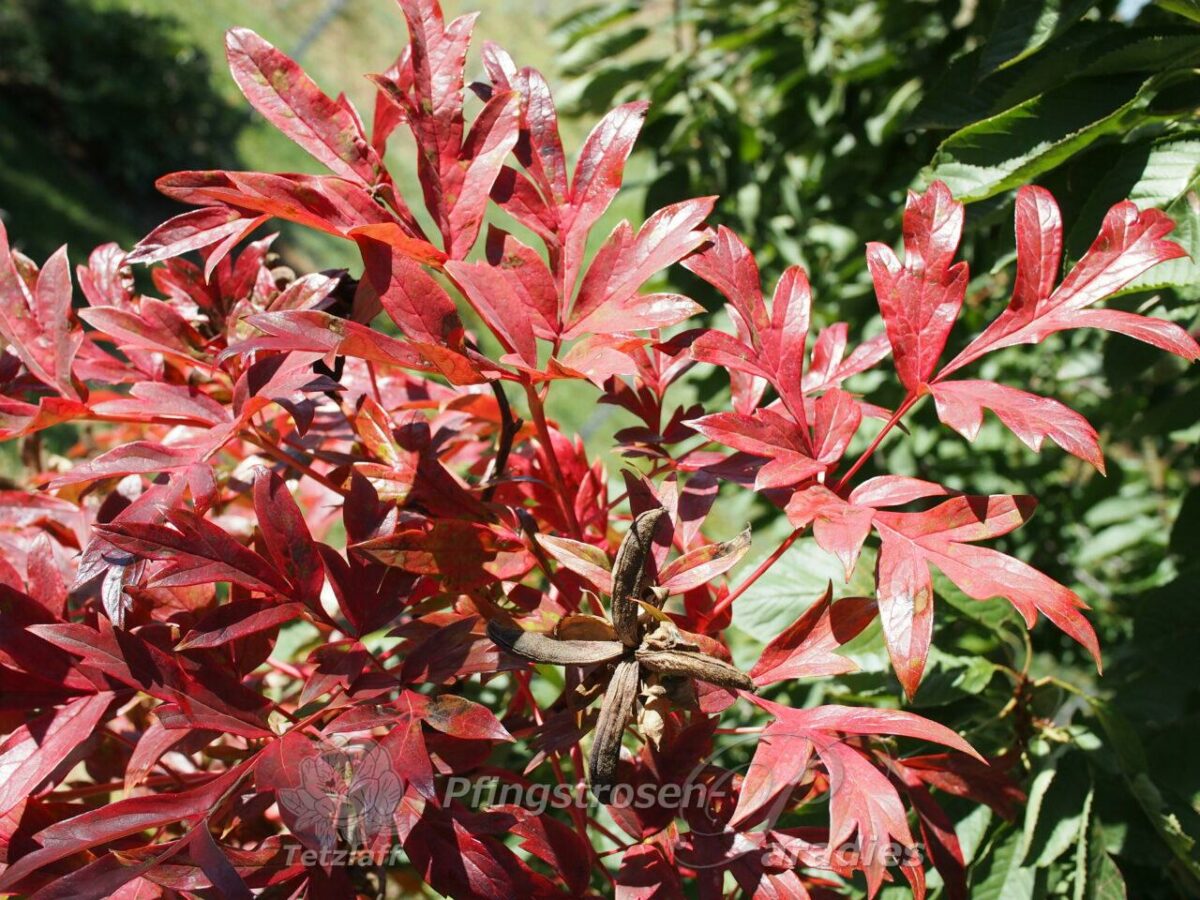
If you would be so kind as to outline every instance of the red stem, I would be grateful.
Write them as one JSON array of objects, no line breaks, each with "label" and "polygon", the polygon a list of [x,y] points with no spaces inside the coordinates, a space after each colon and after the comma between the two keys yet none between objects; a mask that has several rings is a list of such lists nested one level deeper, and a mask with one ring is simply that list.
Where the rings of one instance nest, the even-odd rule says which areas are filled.
[{"label": "red stem", "polygon": [[847,472],[841,478],[833,489],[835,493],[840,493],[849,481],[873,454],[884,438],[917,401],[921,396],[911,391],[902,403],[896,410],[871,443],[863,452]]},{"label": "red stem", "polygon": [[780,544],[752,573],[724,598],[715,605],[711,618],[716,619],[732,606],[733,602],[737,599],[765,573],[778,560],[803,532],[805,528],[797,528],[786,538]]},{"label": "red stem", "polygon": [[562,509],[574,538],[579,538],[582,534],[582,530],[577,519],[571,499],[568,495],[565,480],[553,446],[542,400],[530,382],[526,381],[524,385],[530,408],[544,456]]}]

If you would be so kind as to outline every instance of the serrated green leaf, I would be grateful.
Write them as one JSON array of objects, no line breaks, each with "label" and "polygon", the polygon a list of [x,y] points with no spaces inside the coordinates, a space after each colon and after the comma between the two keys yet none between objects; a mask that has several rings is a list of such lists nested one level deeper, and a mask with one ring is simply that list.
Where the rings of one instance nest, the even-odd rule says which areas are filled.
[{"label": "serrated green leaf", "polygon": [[[1038,868],[1049,866],[1070,849],[1080,833],[1091,788],[1090,774],[1081,754],[1070,753],[1049,762],[1034,783],[1025,820],[1023,863]],[[1054,773],[1040,781],[1046,772]]]},{"label": "serrated green leaf", "polygon": [[1010,66],[1035,53],[1053,38],[1068,29],[1092,6],[1091,0],[1004,0],[986,44],[982,65],[985,73]]},{"label": "serrated green leaf", "polygon": [[1185,831],[1178,816],[1171,808],[1147,773],[1139,773],[1130,780],[1131,790],[1163,841],[1194,877],[1200,878],[1200,859],[1197,854],[1196,839]]},{"label": "serrated green leaf", "polygon": [[1154,119],[1148,108],[1160,91],[1182,80],[1183,73],[1169,72],[1142,81],[1140,77],[1080,79],[1022,103],[998,115],[961,129],[941,144],[923,181],[944,180],[958,199],[969,202],[984,199],[1016,187],[1057,166],[1106,135],[1124,133],[1135,126]]},{"label": "serrated green leaf", "polygon": [[1074,892],[1074,900],[1085,900],[1089,895],[1089,864],[1090,860],[1089,853],[1090,842],[1093,838],[1092,817],[1092,808],[1095,792],[1093,787],[1088,790],[1078,831],[1075,841]]}]

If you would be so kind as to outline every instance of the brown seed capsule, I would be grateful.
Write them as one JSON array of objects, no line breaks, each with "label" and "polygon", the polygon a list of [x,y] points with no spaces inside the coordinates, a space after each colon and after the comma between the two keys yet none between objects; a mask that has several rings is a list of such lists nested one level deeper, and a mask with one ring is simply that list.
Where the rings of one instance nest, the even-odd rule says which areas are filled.
[{"label": "brown seed capsule", "polygon": [[563,665],[588,665],[602,662],[618,657],[624,650],[623,645],[616,641],[561,640],[546,634],[505,627],[494,621],[488,623],[487,632],[493,642],[517,655],[535,662]]},{"label": "brown seed capsule", "polygon": [[634,648],[639,642],[637,622],[640,610],[635,601],[640,600],[645,590],[647,581],[646,564],[650,554],[654,533],[666,510],[661,507],[644,512],[636,517],[618,550],[612,570],[612,589],[611,614],[618,637],[625,646]]},{"label": "brown seed capsule", "polygon": [[639,663],[632,659],[624,659],[617,665],[602,702],[589,759],[589,784],[593,793],[601,803],[607,802],[612,787],[615,782],[616,771],[619,760],[622,735],[632,716],[639,685]]},{"label": "brown seed capsule", "polygon": [[675,675],[698,679],[727,689],[753,691],[756,687],[751,679],[732,665],[701,653],[677,650],[637,650],[636,660],[650,671],[666,675]]}]

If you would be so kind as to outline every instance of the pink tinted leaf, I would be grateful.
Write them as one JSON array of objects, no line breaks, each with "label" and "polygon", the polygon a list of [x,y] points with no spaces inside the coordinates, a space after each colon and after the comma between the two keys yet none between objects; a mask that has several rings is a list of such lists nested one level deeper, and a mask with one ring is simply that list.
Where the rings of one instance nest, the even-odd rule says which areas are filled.
[{"label": "pink tinted leaf", "polygon": [[[996,496],[986,497],[955,497],[921,513],[877,512],[873,522],[883,541],[879,576],[887,589],[879,599],[890,592],[896,601],[892,607],[893,631],[900,639],[923,633],[905,627],[905,622],[923,612],[918,603],[928,584],[928,563],[936,565],[959,588],[978,601],[1002,596],[1014,605],[1031,628],[1039,611],[1087,648],[1100,667],[1099,649],[1095,633],[1081,612],[1087,605],[1073,592],[1019,560],[989,548],[970,546],[970,542],[1001,536],[1020,526],[1032,513],[1036,504],[1032,497]],[[899,652],[920,648],[900,641]]]},{"label": "pink tinted leaf", "polygon": [[887,735],[912,738],[939,744],[958,750],[982,761],[981,757],[967,741],[945,726],[910,712],[878,708],[829,705],[799,709],[783,706],[756,697],[753,701],[790,727],[815,732],[824,732],[828,734]]},{"label": "pink tinted leaf", "polygon": [[449,214],[450,241],[447,249],[451,258],[463,259],[474,244],[480,228],[492,188],[499,174],[505,159],[517,142],[520,104],[519,99],[514,93],[494,95],[474,122],[463,148],[463,156],[468,162],[461,187]]},{"label": "pink tinted leaf", "polygon": [[748,527],[731,540],[701,546],[679,557],[661,569],[659,573],[659,585],[673,594],[680,594],[707,583],[735,566],[750,548],[751,533]]},{"label": "pink tinted leaf", "polygon": [[874,477],[863,482],[852,491],[849,498],[852,503],[872,507],[885,507],[902,505],[917,500],[931,497],[948,495],[952,492],[943,486],[935,483],[907,476],[884,475]]},{"label": "pink tinted leaf", "polygon": [[453,346],[461,343],[463,326],[453,301],[442,287],[419,263],[374,241],[360,241],[367,274],[384,309],[405,335],[415,341]]},{"label": "pink tinted leaf", "polygon": [[989,409],[1034,452],[1039,450],[1045,438],[1049,438],[1065,450],[1089,463],[1103,474],[1105,466],[1096,431],[1083,417],[1058,401],[988,381],[966,380],[962,381],[941,381],[931,386],[939,419],[970,441],[974,440],[982,423],[984,409]]},{"label": "pink tinted leaf", "polygon": [[575,169],[571,187],[571,201],[572,215],[569,226],[572,231],[586,231],[596,222],[608,207],[621,185],[625,164],[643,124],[648,104],[642,100],[620,106],[611,111],[594,127],[582,146]]},{"label": "pink tinted leaf", "polygon": [[906,812],[894,785],[860,751],[840,741],[817,741],[816,748],[829,773],[830,785],[830,821],[829,844],[832,848],[842,846],[856,834],[866,875],[868,896],[875,896],[882,883],[887,868],[883,849],[898,841],[905,848],[914,847],[914,840],[908,825]]},{"label": "pink tinted leaf", "polygon": [[197,453],[194,449],[173,447],[148,441],[135,441],[114,448],[54,479],[50,485],[54,488],[93,481],[104,478],[124,477],[133,474],[145,474],[171,471],[192,465],[196,461]]},{"label": "pink tinted leaf", "polygon": [[503,230],[491,226],[486,243],[487,262],[504,277],[520,300],[537,336],[552,339],[560,333],[559,312],[559,295],[549,268],[537,252]]},{"label": "pink tinted leaf", "polygon": [[820,462],[834,464],[840,460],[862,421],[862,407],[855,398],[839,388],[832,388],[815,401],[815,417],[813,422],[814,440],[813,453]]},{"label": "pink tinted leaf", "polygon": [[[1041,188],[1027,187],[1017,194],[1018,278],[1010,305],[938,375],[942,378],[996,349],[1027,343],[1039,343],[1052,333],[1080,327],[1095,327],[1117,331],[1194,360],[1200,356],[1200,346],[1180,329],[1134,313],[1082,312],[1087,307],[1115,293],[1155,265],[1187,255],[1179,245],[1165,238],[1175,226],[1170,218],[1157,209],[1139,210],[1134,203],[1124,200],[1108,210],[1094,243],[1057,288],[1050,291],[1053,281],[1039,252],[1053,257],[1061,243],[1061,219],[1053,197]],[[1137,317],[1150,324],[1136,324]]]},{"label": "pink tinted leaf", "polygon": [[759,271],[752,252],[733,231],[722,225],[716,229],[711,246],[687,259],[682,265],[708,282],[727,298],[750,328],[752,336],[755,340],[771,326],[763,298]]},{"label": "pink tinted leaf", "polygon": [[1174,323],[1152,317],[1124,311],[1104,309],[1089,309],[1075,312],[1073,316],[1073,327],[1087,327],[1100,329],[1124,335],[1177,355],[1191,362],[1200,361],[1200,344],[1184,329]]},{"label": "pink tinted leaf", "polygon": [[765,647],[758,661],[749,673],[755,684],[761,687],[789,679],[838,675],[856,671],[858,667],[854,662],[836,653],[836,649],[856,637],[877,615],[876,604],[868,598],[849,597],[833,602],[831,585],[822,597]]},{"label": "pink tinted leaf", "polygon": [[953,200],[947,186],[935,181],[924,195],[910,193],[904,221],[905,259],[903,266],[887,245],[873,243],[868,246],[867,259],[900,379],[910,391],[915,391],[932,375],[963,302],[968,278],[966,263],[949,266],[957,247],[963,222],[962,205]]},{"label": "pink tinted leaf", "polygon": [[812,525],[815,540],[822,549],[837,556],[842,563],[849,581],[864,543],[870,532],[874,514],[872,509],[846,502],[823,485],[816,484],[793,494],[786,507],[789,521],[796,529]]},{"label": "pink tinted leaf", "polygon": [[516,351],[525,363],[534,368],[537,364],[537,347],[531,310],[526,301],[528,296],[521,289],[523,284],[508,276],[505,270],[484,262],[469,263],[453,261],[447,263],[446,270],[458,283],[472,306],[509,352]]},{"label": "pink tinted leaf", "polygon": [[155,228],[140,241],[126,258],[126,262],[147,264],[161,261],[222,242],[232,237],[235,244],[266,221],[267,215],[248,216],[237,210],[221,206],[210,206],[187,212],[172,218]]},{"label": "pink tinted leaf", "polygon": [[757,409],[750,416],[737,413],[715,413],[685,423],[710,439],[747,453],[770,457],[777,455],[782,451],[801,455],[804,450],[796,425],[791,421],[768,409]]},{"label": "pink tinted leaf", "polygon": [[247,99],[271,124],[337,174],[373,185],[381,176],[382,164],[377,154],[362,134],[355,119],[347,110],[321,91],[296,62],[248,29],[234,27],[226,36],[226,53],[233,77]]},{"label": "pink tinted leaf", "polygon": [[[596,327],[597,315],[607,307],[620,309],[647,316],[642,308],[651,298],[640,298],[630,303],[639,288],[651,277],[684,257],[703,241],[703,234],[697,230],[712,209],[715,198],[708,197],[685,201],[665,207],[652,215],[634,235],[624,221],[615,229],[593,259],[580,287],[565,336],[571,338],[599,330],[626,331],[677,323],[700,307],[682,297],[684,304],[665,319],[660,312],[649,317],[650,324],[632,324],[619,329],[606,322],[603,328]],[[674,300],[675,295],[660,295]]]},{"label": "pink tinted leaf", "polygon": [[1015,206],[1015,225],[1018,265],[1010,307],[1012,314],[1030,319],[1036,315],[1040,304],[1050,296],[1058,279],[1062,250],[1062,224],[1061,213],[1052,195],[1043,188],[1029,184],[1018,191]]},{"label": "pink tinted leaf", "polygon": [[570,539],[548,534],[538,534],[535,540],[553,557],[567,568],[586,579],[602,593],[606,594],[611,593],[611,562],[602,550],[592,545]]},{"label": "pink tinted leaf", "polygon": [[920,553],[906,540],[889,538],[885,530],[877,565],[876,596],[886,644],[893,668],[908,698],[915,696],[925,666],[932,635],[934,600],[932,583],[928,567]]}]

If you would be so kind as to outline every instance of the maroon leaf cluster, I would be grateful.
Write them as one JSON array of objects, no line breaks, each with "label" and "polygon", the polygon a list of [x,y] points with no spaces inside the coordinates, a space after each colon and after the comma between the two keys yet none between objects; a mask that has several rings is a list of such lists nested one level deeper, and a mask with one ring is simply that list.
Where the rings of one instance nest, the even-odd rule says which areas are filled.
[{"label": "maroon leaf cluster", "polygon": [[[964,854],[934,792],[964,797],[1011,817],[1021,794],[956,733],[905,711],[779,703],[778,685],[854,670],[838,649],[878,617],[900,685],[917,692],[934,628],[932,566],[975,600],[1007,599],[1032,627],[1040,612],[1100,658],[1081,598],[1028,565],[982,544],[1022,525],[1036,505],[1030,496],[965,496],[931,482],[889,475],[854,481],[882,439],[926,393],[943,422],[972,440],[987,409],[1035,451],[1047,438],[1102,470],[1095,430],[1058,401],[959,374],[985,354],[1079,326],[1117,331],[1194,360],[1200,347],[1174,324],[1093,306],[1155,264],[1180,255],[1164,214],[1122,202],[1110,211],[1093,246],[1059,282],[1062,224],[1051,196],[1032,186],[1017,194],[1018,273],[1010,306],[948,363],[938,366],[968,288],[967,263],[954,262],[964,211],[941,183],[909,198],[902,256],[877,243],[867,253],[886,331],[852,349],[844,323],[809,334],[811,298],[803,269],[787,270],[767,303],[752,252],[730,231],[705,227],[712,197],[681,202],[587,244],[616,194],[646,106],[627,103],[601,120],[569,166],[547,82],[490,44],[482,52],[487,82],[466,86],[463,71],[474,17],[445,21],[435,0],[400,0],[412,39],[381,75],[369,124],[346,98],[325,95],[293,60],[247,29],[231,31],[226,45],[233,77],[255,109],[326,168],[324,175],[181,171],[160,180],[162,192],[194,208],[158,227],[129,253],[105,244],[77,269],[78,306],[64,249],[40,267],[0,239],[0,438],[19,441],[30,483],[0,493],[0,891],[44,897],[375,895],[377,867],[331,863],[324,854],[348,845],[391,860],[388,877],[457,897],[577,896],[614,886],[621,896],[681,896],[687,881],[718,892],[728,874],[751,896],[818,896],[861,874],[871,894],[898,876],[924,894],[922,859],[879,852],[923,844],[952,897],[965,895]],[[766,646],[750,673],[759,694],[697,683],[690,694],[665,679],[638,696],[613,781],[651,791],[654,804],[586,804],[584,754],[597,714],[578,698],[603,678],[594,665],[569,665],[559,688],[488,636],[490,625],[595,641],[617,549],[633,516],[665,509],[638,579],[657,593],[626,598],[713,666],[727,666],[731,606],[805,529],[851,573],[872,533],[879,541],[875,598],[826,596]],[[725,581],[751,536],[705,535],[703,525],[723,482],[758,491],[785,511],[796,532],[735,588]],[[604,464],[546,414],[547,395],[560,380],[631,414],[618,448],[631,462],[619,491]],[[354,242],[363,268],[295,276],[252,231],[277,218]],[[687,296],[645,288],[680,261],[727,298],[731,330],[676,328],[702,310]],[[477,809],[447,788],[459,779],[560,787],[579,801],[549,810],[514,801]],[[667,392],[696,363],[728,370],[729,409],[675,405]],[[734,702],[764,718],[748,770],[726,765],[720,715]],[[415,147],[423,214],[400,195],[385,162],[390,138],[403,128]],[[863,400],[852,379],[891,356],[906,398],[893,410]],[[77,442],[65,455],[49,454],[42,431],[72,421]],[[825,825],[783,826],[784,815],[829,801]],[[662,789],[694,783],[713,788],[694,804]]]}]

